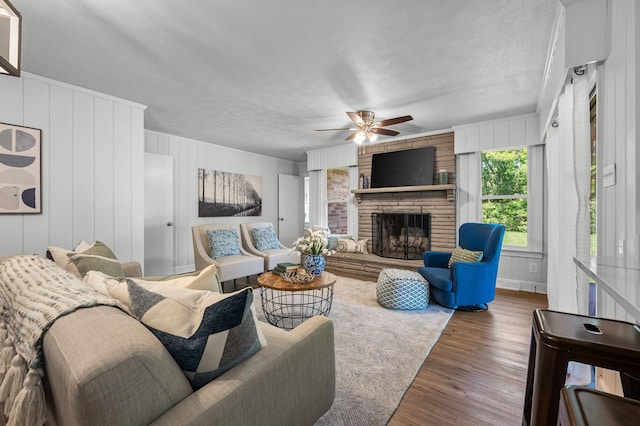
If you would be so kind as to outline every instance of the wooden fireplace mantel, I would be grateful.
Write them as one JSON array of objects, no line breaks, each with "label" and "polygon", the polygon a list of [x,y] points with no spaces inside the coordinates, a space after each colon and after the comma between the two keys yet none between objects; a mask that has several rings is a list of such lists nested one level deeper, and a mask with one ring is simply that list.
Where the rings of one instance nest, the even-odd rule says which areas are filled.
[{"label": "wooden fireplace mantel", "polygon": [[445,185],[430,185],[412,186],[390,187],[379,188],[357,189],[351,190],[352,194],[353,192],[359,204],[362,200],[362,197],[369,194],[375,195],[376,194],[410,192],[435,191],[446,191],[447,200],[452,201],[455,199],[455,185],[451,184],[447,184]]}]

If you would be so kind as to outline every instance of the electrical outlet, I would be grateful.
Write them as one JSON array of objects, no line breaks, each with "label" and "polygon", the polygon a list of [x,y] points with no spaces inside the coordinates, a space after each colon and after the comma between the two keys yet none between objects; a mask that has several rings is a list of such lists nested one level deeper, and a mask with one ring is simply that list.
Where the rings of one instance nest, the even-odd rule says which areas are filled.
[{"label": "electrical outlet", "polygon": [[619,240],[618,249],[618,256],[624,256],[624,239],[620,239],[622,240]]},{"label": "electrical outlet", "polygon": [[537,266],[538,266],[536,262],[530,262],[529,265],[529,272],[532,273],[538,273],[538,269]]}]

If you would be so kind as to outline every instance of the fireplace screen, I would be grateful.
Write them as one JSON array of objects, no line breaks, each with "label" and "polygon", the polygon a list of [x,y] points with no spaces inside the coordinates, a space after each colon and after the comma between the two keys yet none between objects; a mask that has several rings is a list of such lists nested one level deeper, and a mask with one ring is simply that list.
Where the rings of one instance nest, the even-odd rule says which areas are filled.
[{"label": "fireplace screen", "polygon": [[372,243],[373,253],[383,257],[413,260],[421,259],[423,252],[430,250],[431,244],[431,217],[429,213],[416,214],[410,213],[372,213]]}]

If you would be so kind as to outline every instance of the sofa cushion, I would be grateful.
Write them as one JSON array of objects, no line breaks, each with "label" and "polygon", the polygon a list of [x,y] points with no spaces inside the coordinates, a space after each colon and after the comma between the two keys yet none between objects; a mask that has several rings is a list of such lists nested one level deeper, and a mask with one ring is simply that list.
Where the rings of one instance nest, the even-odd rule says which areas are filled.
[{"label": "sofa cushion", "polygon": [[448,263],[448,267],[451,268],[454,262],[458,261],[471,262],[481,262],[483,255],[483,251],[474,251],[468,250],[458,246],[452,252],[450,259]]},{"label": "sofa cushion", "polygon": [[253,293],[251,287],[233,293],[223,294],[206,291],[186,289],[159,284],[139,284],[128,278],[124,283],[113,280],[107,281],[107,289],[112,296],[128,305],[133,315],[141,321],[163,344],[176,361],[190,381],[193,389],[198,389],[257,352],[267,344],[257,323],[257,319],[253,306]]},{"label": "sofa cushion", "polygon": [[213,230],[207,230],[207,234],[211,250],[211,258],[216,259],[227,256],[234,255],[240,255],[241,253],[239,246],[238,233],[233,229],[215,229]]},{"label": "sofa cushion", "polygon": [[418,271],[427,281],[430,285],[440,290],[445,291],[452,291],[453,285],[451,278],[451,270],[446,268],[434,267],[419,267]]},{"label": "sofa cushion", "polygon": [[272,250],[280,248],[278,238],[273,228],[269,226],[265,227],[252,228],[253,241],[254,240],[256,249],[260,251]]},{"label": "sofa cushion", "polygon": [[75,266],[82,277],[91,270],[103,272],[107,275],[115,277],[124,277],[124,272],[120,263],[115,255],[107,245],[97,240],[90,248],[79,253],[74,252],[66,254]]}]

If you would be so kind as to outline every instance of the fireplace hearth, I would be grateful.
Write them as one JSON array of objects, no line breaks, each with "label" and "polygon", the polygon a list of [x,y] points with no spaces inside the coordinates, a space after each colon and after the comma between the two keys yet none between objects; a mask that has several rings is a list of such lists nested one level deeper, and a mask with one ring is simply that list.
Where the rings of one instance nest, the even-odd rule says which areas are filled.
[{"label": "fireplace hearth", "polygon": [[424,252],[430,250],[431,246],[431,215],[428,213],[377,213],[372,213],[372,249],[374,254],[384,257],[411,260],[421,259]]}]

